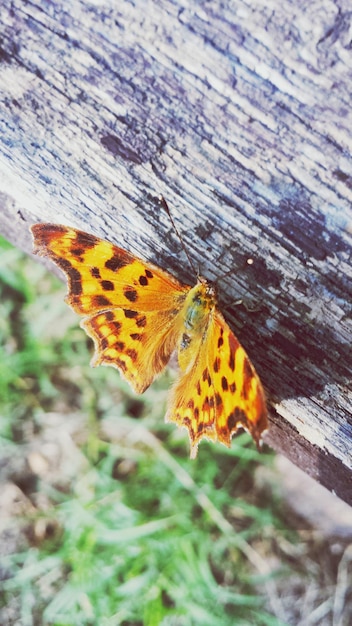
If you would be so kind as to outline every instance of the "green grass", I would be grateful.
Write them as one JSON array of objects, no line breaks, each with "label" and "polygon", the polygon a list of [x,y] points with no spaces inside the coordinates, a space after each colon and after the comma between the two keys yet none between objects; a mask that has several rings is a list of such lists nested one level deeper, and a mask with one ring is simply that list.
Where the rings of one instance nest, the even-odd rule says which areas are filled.
[{"label": "green grass", "polygon": [[276,579],[289,571],[289,560],[278,554],[273,566],[265,558],[281,542],[291,544],[296,533],[288,528],[277,500],[256,486],[255,469],[271,461],[271,454],[258,454],[247,434],[234,438],[231,449],[202,442],[197,460],[191,461],[185,432],[163,422],[165,401],[170,375],[166,374],[141,397],[135,397],[113,368],[89,368],[92,348],[75,316],[63,302],[65,287],[39,264],[29,259],[3,241],[1,245],[0,289],[0,343],[5,358],[0,359],[0,407],[1,485],[15,494],[6,507],[0,538],[1,568],[0,622],[6,624],[68,626],[72,625],[175,626],[240,625],[272,626],[287,623],[281,620]]}]

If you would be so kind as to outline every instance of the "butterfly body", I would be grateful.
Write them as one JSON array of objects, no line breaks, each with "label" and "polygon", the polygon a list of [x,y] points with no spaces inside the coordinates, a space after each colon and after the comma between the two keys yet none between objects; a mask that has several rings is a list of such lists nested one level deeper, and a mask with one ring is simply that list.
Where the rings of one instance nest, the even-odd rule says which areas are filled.
[{"label": "butterfly body", "polygon": [[69,290],[66,300],[73,310],[84,317],[81,324],[96,345],[92,365],[111,365],[116,367],[137,393],[142,393],[165,367],[172,353],[177,352],[180,375],[170,394],[166,419],[188,429],[191,445],[191,454],[195,457],[199,440],[204,437],[230,445],[232,434],[242,427],[249,431],[257,443],[267,426],[267,415],[264,394],[260,381],[247,355],[217,308],[215,288],[202,277],[193,288],[181,283],[167,272],[106,241],[69,227],[50,224],[37,224],[32,227],[36,252],[53,260],[67,274]]},{"label": "butterfly body", "polygon": [[192,353],[196,353],[200,343],[206,332],[211,316],[215,309],[216,302],[215,289],[204,279],[200,277],[197,284],[189,290],[185,300],[183,308],[181,312],[181,331],[178,343],[178,362],[182,371],[186,371],[188,366],[192,359]]}]

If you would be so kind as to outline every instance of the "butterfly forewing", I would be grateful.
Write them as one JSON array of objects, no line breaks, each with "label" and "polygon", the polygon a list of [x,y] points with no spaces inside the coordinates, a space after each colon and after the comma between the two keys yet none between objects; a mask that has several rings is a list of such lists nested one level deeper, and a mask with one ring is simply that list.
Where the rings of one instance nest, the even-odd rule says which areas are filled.
[{"label": "butterfly forewing", "polygon": [[36,253],[48,256],[67,274],[69,290],[66,300],[75,312],[88,316],[80,323],[95,343],[95,354],[92,361],[94,365],[102,364],[117,367],[136,392],[142,393],[165,366],[175,348],[179,331],[176,320],[189,288],[158,268],[137,258],[128,252],[94,236],[65,226],[46,224],[37,224],[32,227]]},{"label": "butterfly forewing", "polygon": [[183,285],[169,274],[156,267],[137,258],[130,253],[108,242],[81,231],[61,225],[45,224],[37,224],[32,227],[35,243],[35,252],[43,256],[48,256],[67,274],[69,286],[67,302],[78,314],[89,314],[113,307],[129,308],[142,311],[169,310],[182,307],[183,301],[189,287]]},{"label": "butterfly forewing", "polygon": [[150,312],[146,314],[128,309],[112,309],[84,319],[80,324],[95,342],[95,354],[92,360],[92,365],[110,365],[116,367],[137,393],[143,393],[156,377],[165,367],[176,345],[178,334],[174,313],[167,311]]}]

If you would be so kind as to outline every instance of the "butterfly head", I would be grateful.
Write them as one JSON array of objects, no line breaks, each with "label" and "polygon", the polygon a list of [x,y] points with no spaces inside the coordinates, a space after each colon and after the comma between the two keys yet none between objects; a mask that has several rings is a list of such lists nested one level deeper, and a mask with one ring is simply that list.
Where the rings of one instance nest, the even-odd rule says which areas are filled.
[{"label": "butterfly head", "polygon": [[200,298],[211,305],[211,306],[215,306],[217,302],[217,294],[215,285],[203,277],[198,275],[198,280],[195,289],[197,288],[196,293],[198,293]]}]

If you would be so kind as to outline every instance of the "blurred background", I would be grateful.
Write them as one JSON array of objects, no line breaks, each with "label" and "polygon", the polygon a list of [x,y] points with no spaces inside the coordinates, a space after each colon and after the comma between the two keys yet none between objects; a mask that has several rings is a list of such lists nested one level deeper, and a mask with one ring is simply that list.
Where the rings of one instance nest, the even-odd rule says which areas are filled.
[{"label": "blurred background", "polygon": [[187,432],[164,423],[165,399],[174,374],[169,369],[143,396],[137,397],[113,368],[89,368],[93,345],[79,327],[79,320],[64,303],[66,287],[44,268],[2,239],[0,273],[0,447],[0,622],[3,626],[66,625],[180,626],[199,625],[321,625],[348,626],[352,621],[352,532],[351,509],[266,447],[260,454],[245,433],[234,438],[230,449],[202,441],[196,461],[190,461]]}]

